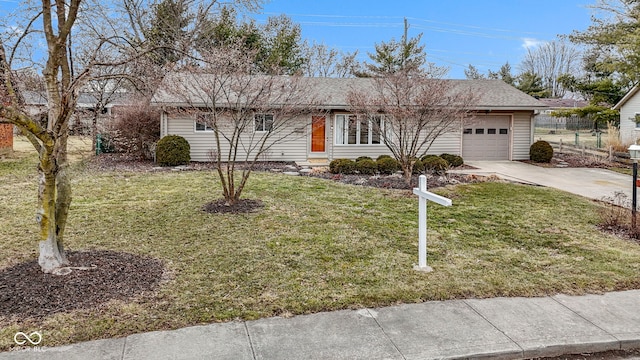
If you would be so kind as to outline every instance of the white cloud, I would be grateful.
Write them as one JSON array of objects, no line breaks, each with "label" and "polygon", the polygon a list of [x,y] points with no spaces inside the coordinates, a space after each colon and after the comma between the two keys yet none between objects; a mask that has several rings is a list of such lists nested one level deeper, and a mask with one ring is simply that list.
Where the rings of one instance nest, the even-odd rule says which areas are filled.
[{"label": "white cloud", "polygon": [[535,48],[545,43],[545,41],[532,38],[523,38],[522,40],[523,42],[521,46],[526,49],[530,49]]}]

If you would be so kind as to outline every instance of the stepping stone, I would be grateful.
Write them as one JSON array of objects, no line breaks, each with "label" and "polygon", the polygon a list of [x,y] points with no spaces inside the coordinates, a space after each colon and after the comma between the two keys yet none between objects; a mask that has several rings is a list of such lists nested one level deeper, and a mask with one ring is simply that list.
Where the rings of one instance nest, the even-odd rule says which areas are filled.
[{"label": "stepping stone", "polygon": [[300,173],[296,171],[297,172],[289,171],[286,171],[282,172],[283,174],[293,176],[299,176],[300,174]]}]

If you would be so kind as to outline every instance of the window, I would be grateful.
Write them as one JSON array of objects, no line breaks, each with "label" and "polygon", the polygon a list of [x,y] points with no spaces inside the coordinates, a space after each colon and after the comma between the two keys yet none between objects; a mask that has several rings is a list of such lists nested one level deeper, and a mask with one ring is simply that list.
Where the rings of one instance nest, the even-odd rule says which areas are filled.
[{"label": "window", "polygon": [[640,113],[635,113],[634,119],[636,126],[636,128],[640,128]]},{"label": "window", "polygon": [[341,145],[377,145],[381,144],[383,140],[384,122],[383,116],[375,116],[368,118],[351,115],[340,114],[335,116],[336,122],[336,144]]},{"label": "window", "polygon": [[499,134],[508,134],[508,129],[500,129],[499,132]]},{"label": "window", "polygon": [[212,115],[210,114],[202,113],[204,114],[199,114],[196,116],[195,127],[195,131],[198,132],[204,132],[213,131],[213,129],[210,125],[212,121]]},{"label": "window", "polygon": [[492,128],[488,129],[487,130],[487,134],[496,134],[496,129],[490,129]]},{"label": "window", "polygon": [[484,134],[484,129],[482,128],[479,128],[475,129],[475,134]]},{"label": "window", "polygon": [[254,118],[255,124],[255,131],[258,132],[264,132],[271,131],[273,126],[274,118],[275,117],[271,114],[255,114]]},{"label": "window", "polygon": [[463,130],[463,134],[473,134],[473,130],[469,128],[467,128]]}]

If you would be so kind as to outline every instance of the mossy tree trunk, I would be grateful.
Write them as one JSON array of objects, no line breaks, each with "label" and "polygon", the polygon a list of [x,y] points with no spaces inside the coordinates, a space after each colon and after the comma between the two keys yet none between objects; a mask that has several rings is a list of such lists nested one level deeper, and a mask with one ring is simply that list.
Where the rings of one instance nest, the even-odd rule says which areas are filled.
[{"label": "mossy tree trunk", "polygon": [[45,121],[40,120],[25,111],[24,102],[17,91],[4,44],[0,38],[0,73],[2,77],[0,113],[0,122],[10,123],[20,128],[37,151],[39,157],[38,170],[38,196],[36,219],[40,227],[39,244],[39,264],[44,272],[52,274],[69,263],[65,255],[63,242],[69,208],[71,203],[71,185],[68,177],[67,157],[68,124],[77,102],[77,89],[86,73],[74,76],[68,47],[70,34],[82,0],[55,0],[42,2],[42,11],[43,29],[47,44],[47,61],[43,72],[46,88],[48,110]]}]

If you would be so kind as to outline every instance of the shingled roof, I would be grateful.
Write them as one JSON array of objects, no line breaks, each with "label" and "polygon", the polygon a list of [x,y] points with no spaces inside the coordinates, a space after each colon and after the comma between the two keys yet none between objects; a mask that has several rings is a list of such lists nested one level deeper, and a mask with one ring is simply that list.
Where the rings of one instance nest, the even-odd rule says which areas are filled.
[{"label": "shingled roof", "polygon": [[[547,106],[531,96],[500,80],[479,79],[481,80],[443,80],[450,83],[453,89],[465,90],[469,89],[478,95],[478,100],[474,110],[535,110],[549,108]],[[369,78],[332,78],[310,77],[302,79],[309,85],[312,90],[314,98],[323,99],[322,107],[329,109],[349,109],[347,98],[350,91],[354,89],[362,90],[373,89],[375,79]],[[184,99],[184,94],[178,95],[167,89],[175,90],[176,86],[171,84],[181,83],[186,88],[195,89],[202,74],[195,75],[182,73],[169,75],[165,80],[160,88],[152,98],[152,104],[168,106],[207,106],[197,99],[206,98],[195,94],[189,99]],[[281,77],[285,82],[288,77]]]}]

